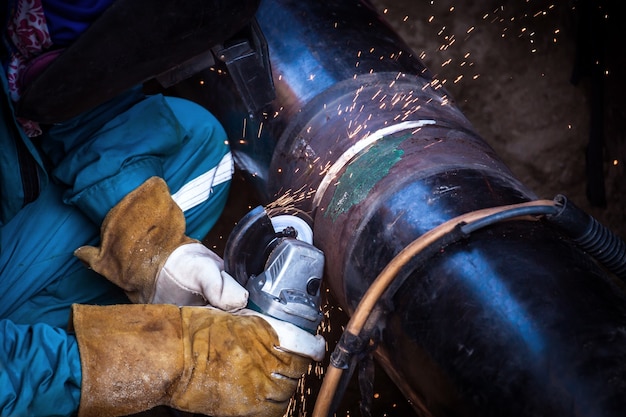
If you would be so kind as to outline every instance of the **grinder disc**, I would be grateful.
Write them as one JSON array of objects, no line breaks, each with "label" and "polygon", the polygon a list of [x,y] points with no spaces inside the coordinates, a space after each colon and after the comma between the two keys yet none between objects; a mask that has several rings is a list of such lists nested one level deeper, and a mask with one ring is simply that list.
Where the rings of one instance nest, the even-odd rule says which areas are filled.
[{"label": "grinder disc", "polygon": [[224,263],[225,271],[238,281],[241,285],[245,286],[250,276],[261,274],[270,255],[274,241],[294,231],[297,239],[312,245],[313,236],[310,219],[305,213],[291,209],[287,212],[276,208],[268,210],[261,206],[257,206],[245,215],[237,224],[229,236],[224,251]]}]

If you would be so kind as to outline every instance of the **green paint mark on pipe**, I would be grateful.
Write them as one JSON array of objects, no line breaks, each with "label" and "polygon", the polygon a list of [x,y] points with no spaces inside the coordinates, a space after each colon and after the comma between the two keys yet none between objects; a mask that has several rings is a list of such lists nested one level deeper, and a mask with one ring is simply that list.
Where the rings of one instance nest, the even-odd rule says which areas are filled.
[{"label": "green paint mark on pipe", "polygon": [[405,135],[394,138],[385,137],[355,157],[337,181],[337,185],[330,203],[324,216],[331,216],[334,222],[338,216],[344,213],[354,206],[364,201],[369,193],[376,183],[386,176],[391,168],[402,158],[404,151],[397,146],[411,135]]}]

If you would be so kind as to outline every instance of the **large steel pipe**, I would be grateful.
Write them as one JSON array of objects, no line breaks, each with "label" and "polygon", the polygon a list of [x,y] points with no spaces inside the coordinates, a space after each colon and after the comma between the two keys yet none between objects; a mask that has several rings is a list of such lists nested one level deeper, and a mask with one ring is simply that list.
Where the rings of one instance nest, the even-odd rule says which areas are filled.
[{"label": "large steel pipe", "polygon": [[[432,81],[422,63],[367,4],[354,0],[314,1],[263,0],[256,17],[267,41],[277,97],[260,115],[249,115],[229,77],[221,71],[208,71],[177,87],[176,92],[207,106],[226,126],[239,168],[247,172],[264,202],[289,194],[297,207],[313,214],[316,244],[327,254],[326,281],[337,301],[351,315],[369,285],[392,258],[413,240],[450,218],[475,210],[533,200],[536,196],[516,180],[490,147],[480,138],[443,88]],[[620,282],[571,241],[567,234],[543,221],[514,220],[492,225],[442,249],[424,263],[408,264],[380,302],[376,329],[381,337],[376,357],[421,416],[623,416],[626,405],[626,304]]]}]

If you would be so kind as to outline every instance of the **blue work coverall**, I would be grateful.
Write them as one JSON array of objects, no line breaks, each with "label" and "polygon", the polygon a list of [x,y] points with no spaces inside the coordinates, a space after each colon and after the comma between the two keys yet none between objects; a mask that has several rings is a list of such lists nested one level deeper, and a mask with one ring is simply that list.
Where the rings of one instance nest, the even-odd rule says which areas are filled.
[{"label": "blue work coverall", "polygon": [[13,115],[11,100],[7,97],[7,83],[3,73],[2,80],[0,140],[0,416],[53,415],[70,415],[76,412],[80,399],[81,373],[79,353],[75,337],[67,331],[70,305],[74,303],[109,304],[129,302],[121,290],[80,263],[72,254],[80,245],[98,245],[100,224],[107,212],[129,192],[153,175],[166,179],[175,200],[184,211],[189,237],[202,239],[216,222],[225,204],[233,168],[225,132],[213,116],[200,106],[186,100],[158,95],[146,97],[136,89],[62,124],[53,126],[40,137],[28,138],[21,131]]}]

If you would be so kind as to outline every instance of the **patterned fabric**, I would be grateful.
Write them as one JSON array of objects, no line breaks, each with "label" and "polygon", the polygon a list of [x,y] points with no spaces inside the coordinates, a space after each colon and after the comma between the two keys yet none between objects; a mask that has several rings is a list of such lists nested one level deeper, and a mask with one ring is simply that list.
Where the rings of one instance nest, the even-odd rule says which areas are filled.
[{"label": "patterned fabric", "polygon": [[[56,58],[60,52],[60,48],[67,46],[83,33],[98,16],[112,4],[114,0],[13,0],[9,5],[9,17],[7,25],[6,38],[10,52],[9,60],[6,66],[10,97],[15,102],[19,101],[24,88],[34,77]],[[17,118],[26,134],[31,137],[41,135],[41,130],[38,124],[32,121]]]},{"label": "patterned fabric", "polygon": [[23,72],[29,61],[51,47],[52,43],[42,5],[40,0],[18,0],[16,4],[14,12],[7,25],[7,35],[11,41],[14,48],[12,52],[7,71],[10,94],[13,101],[18,101],[21,93],[20,74]]},{"label": "patterned fabric", "polygon": [[[11,44],[12,49],[7,68],[7,77],[10,98],[15,102],[19,100],[22,90],[21,77],[32,59],[38,56],[51,47],[52,43],[42,5],[41,0],[17,0],[7,25],[6,35]],[[28,120],[18,119],[28,136],[36,136],[42,133],[37,123]]]}]

